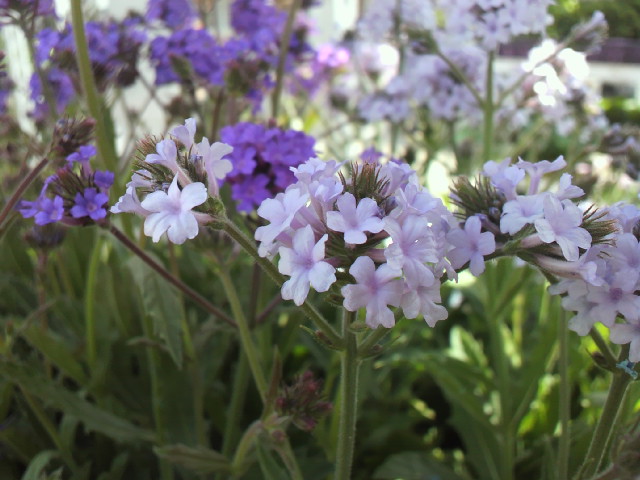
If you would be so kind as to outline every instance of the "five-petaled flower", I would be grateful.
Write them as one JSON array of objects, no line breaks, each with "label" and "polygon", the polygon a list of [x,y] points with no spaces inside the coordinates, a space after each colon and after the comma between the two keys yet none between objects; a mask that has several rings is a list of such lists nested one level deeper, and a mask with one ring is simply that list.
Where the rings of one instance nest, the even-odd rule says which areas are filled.
[{"label": "five-petaled flower", "polygon": [[182,244],[187,239],[192,239],[198,234],[199,228],[196,214],[191,210],[207,200],[207,191],[203,183],[198,182],[187,185],[181,190],[178,186],[178,178],[175,176],[166,193],[162,191],[152,192],[141,202],[141,206],[151,213],[146,218],[144,224],[144,234],[151,237],[154,242],[158,242],[162,234],[166,232],[170,241],[177,244]]}]

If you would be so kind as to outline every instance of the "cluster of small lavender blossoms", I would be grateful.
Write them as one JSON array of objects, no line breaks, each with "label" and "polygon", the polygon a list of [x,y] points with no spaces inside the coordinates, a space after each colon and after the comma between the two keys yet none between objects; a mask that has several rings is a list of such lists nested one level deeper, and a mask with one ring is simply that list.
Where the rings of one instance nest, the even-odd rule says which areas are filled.
[{"label": "cluster of small lavender blossoms", "polygon": [[[512,166],[508,160],[501,163],[490,162],[486,164],[483,172],[504,199],[499,220],[499,233],[517,240],[523,258],[560,280],[549,289],[552,294],[561,294],[563,309],[577,313],[569,322],[569,328],[581,335],[587,335],[595,323],[600,322],[609,328],[611,341],[620,344],[631,343],[629,361],[640,362],[640,296],[636,295],[640,288],[640,253],[639,236],[640,209],[630,204],[617,204],[600,213],[590,209],[585,213],[571,201],[582,196],[584,191],[571,183],[571,176],[565,173],[561,176],[556,191],[538,191],[543,174],[559,171],[566,166],[562,156],[553,162],[544,161],[533,164],[521,161]],[[515,193],[525,177],[530,177],[526,195]]]},{"label": "cluster of small lavender blossoms", "polygon": [[299,131],[270,128],[246,122],[221,129],[222,142],[210,143],[206,136],[198,144],[194,140],[196,121],[190,117],[183,125],[172,128],[169,133],[171,137],[158,141],[145,141],[140,148],[143,156],[127,187],[126,192],[111,209],[112,213],[132,212],[145,217],[145,234],[152,237],[156,243],[166,231],[170,241],[179,244],[198,235],[199,227],[213,220],[210,214],[217,207],[210,205],[204,205],[208,197],[218,199],[221,183],[230,183],[233,198],[238,201],[238,211],[252,212],[261,201],[282,191],[295,180],[290,168],[299,165],[302,160],[313,156],[314,139]]},{"label": "cluster of small lavender blossoms", "polygon": [[460,118],[475,119],[480,117],[481,108],[469,89],[440,55],[437,50],[463,73],[471,85],[479,92],[485,92],[486,67],[488,55],[518,36],[543,33],[552,18],[546,13],[551,1],[530,2],[522,0],[482,0],[459,2],[447,2],[412,0],[378,0],[371,3],[358,25],[358,36],[368,41],[395,43],[401,35],[412,40],[405,45],[396,45],[405,58],[404,63],[412,68],[400,68],[396,75],[382,85],[379,90],[362,98],[357,107],[361,116],[371,122],[386,118],[398,122],[407,118],[415,106],[427,107],[432,117],[452,121]]},{"label": "cluster of small lavender blossoms", "polygon": [[169,132],[172,137],[156,142],[146,141],[141,148],[144,155],[126,188],[126,192],[111,209],[112,213],[134,213],[144,217],[144,233],[157,243],[165,232],[172,243],[181,244],[196,237],[199,231],[199,225],[205,225],[213,220],[205,203],[209,197],[216,198],[219,192],[219,183],[232,169],[231,162],[225,158],[233,149],[228,145],[218,142],[210,143],[207,137],[203,137],[199,143],[195,143],[196,121],[191,118],[186,120],[184,125],[175,127]]},{"label": "cluster of small lavender blossoms", "polygon": [[[447,258],[448,253],[463,263],[478,252],[476,246],[463,246],[452,249],[449,238],[460,230],[454,217],[441,202],[420,186],[415,172],[408,165],[396,162],[380,163],[376,160],[352,165],[352,176],[348,180],[340,172],[341,164],[312,158],[297,168],[292,168],[297,181],[274,198],[264,200],[257,213],[270,223],[256,230],[255,237],[260,243],[259,250],[260,256],[273,257],[279,253],[279,271],[290,277],[282,286],[282,297],[300,305],[305,301],[311,287],[320,292],[332,290],[344,298],[343,305],[350,312],[366,307],[366,324],[373,328],[380,326],[390,327],[395,324],[394,314],[389,307],[400,307],[407,318],[423,316],[430,326],[447,317],[446,309],[440,305],[440,281],[445,274],[450,278],[457,277],[454,268]],[[492,253],[491,242],[482,237],[480,245],[485,254]]]},{"label": "cluster of small lavender blossoms", "polygon": [[22,200],[18,207],[19,212],[26,218],[34,217],[36,225],[46,225],[51,223],[60,222],[67,225],[84,225],[103,220],[107,214],[108,191],[114,180],[114,173],[109,171],[94,171],[90,165],[90,160],[96,153],[95,147],[91,145],[84,145],[66,157],[66,164],[46,179],[37,200],[32,201]]}]

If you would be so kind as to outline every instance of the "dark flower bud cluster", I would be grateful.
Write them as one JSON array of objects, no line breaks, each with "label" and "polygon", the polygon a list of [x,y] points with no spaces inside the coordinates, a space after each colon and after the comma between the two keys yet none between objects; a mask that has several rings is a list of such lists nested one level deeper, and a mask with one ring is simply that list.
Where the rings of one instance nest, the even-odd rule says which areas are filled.
[{"label": "dark flower bud cluster", "polygon": [[276,407],[280,415],[289,416],[297,427],[305,431],[310,431],[314,429],[319,420],[331,412],[332,408],[332,404],[326,400],[322,390],[322,381],[317,379],[312,371],[307,371],[296,378],[292,385],[287,385],[282,388],[280,396],[276,400]]}]

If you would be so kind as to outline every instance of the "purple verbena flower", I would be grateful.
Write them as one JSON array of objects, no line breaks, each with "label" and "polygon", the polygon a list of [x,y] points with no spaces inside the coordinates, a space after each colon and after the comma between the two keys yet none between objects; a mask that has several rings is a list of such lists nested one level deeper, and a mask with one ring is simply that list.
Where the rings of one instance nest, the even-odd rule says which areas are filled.
[{"label": "purple verbena flower", "polygon": [[90,217],[92,220],[97,221],[106,217],[107,211],[105,207],[108,200],[108,195],[99,191],[95,188],[86,188],[83,193],[78,192],[75,197],[75,205],[70,209],[71,216],[75,218]]}]

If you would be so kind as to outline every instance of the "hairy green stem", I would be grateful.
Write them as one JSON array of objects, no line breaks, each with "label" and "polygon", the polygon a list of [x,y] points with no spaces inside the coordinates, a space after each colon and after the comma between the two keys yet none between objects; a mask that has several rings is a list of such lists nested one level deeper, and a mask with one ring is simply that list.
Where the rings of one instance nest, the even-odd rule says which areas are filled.
[{"label": "hairy green stem", "polygon": [[343,313],[343,338],[345,342],[345,349],[340,352],[341,362],[340,394],[339,401],[339,423],[337,445],[335,474],[333,480],[350,480],[355,447],[357,410],[358,377],[360,360],[358,358],[358,352],[356,334],[350,330],[350,326],[355,317],[355,313],[349,312],[345,309]]},{"label": "hairy green stem", "polygon": [[71,0],[71,10],[73,34],[76,47],[76,58],[82,86],[89,112],[96,122],[96,146],[103,163],[109,170],[115,171],[117,167],[117,158],[114,146],[112,141],[109,137],[105,123],[105,117],[106,113],[101,102],[96,86],[93,74],[88,50],[88,46],[84,26],[81,0]]},{"label": "hairy green stem", "polygon": [[372,353],[371,349],[377,345],[379,341],[386,337],[390,333],[391,329],[378,326],[375,330],[372,330],[358,346],[358,353],[364,356]]},{"label": "hairy green stem", "polygon": [[[283,275],[279,272],[277,267],[269,260],[259,255],[254,242],[245,235],[232,221],[225,219],[222,229],[243,248],[246,252],[250,254],[253,258],[274,281],[278,286],[282,286],[284,279]],[[308,302],[304,302],[300,308],[315,324],[318,329],[322,332],[329,342],[338,348],[342,346],[343,340],[325,318]]]},{"label": "hairy green stem", "polygon": [[[600,417],[590,443],[589,448],[582,466],[577,477],[579,479],[591,479],[598,471],[602,462],[606,456],[611,435],[614,430],[619,410],[622,405],[627,388],[633,378],[622,370],[617,370],[613,372],[613,379]],[[629,344],[622,346],[618,361],[622,361],[628,359],[629,348]]]},{"label": "hairy green stem", "polygon": [[152,258],[134,242],[113,225],[109,225],[107,230],[112,234],[125,246],[135,254],[157,273],[179,290],[190,298],[208,312],[231,326],[235,326],[235,322],[225,313],[216,307],[194,290],[172,274],[165,268]]},{"label": "hairy green stem", "polygon": [[288,52],[294,24],[295,16],[302,3],[302,0],[293,0],[293,1],[289,9],[287,20],[285,26],[280,42],[280,46],[278,62],[276,72],[276,82],[272,96],[272,118],[277,119],[280,103],[280,99],[283,87],[286,59]]},{"label": "hairy green stem", "polygon": [[559,350],[558,367],[560,379],[559,392],[559,406],[560,428],[561,428],[558,446],[558,461],[557,466],[558,478],[563,479],[568,477],[570,445],[571,440],[570,435],[570,409],[571,389],[569,373],[569,357],[568,330],[565,319],[564,311],[560,309],[560,324],[558,328],[559,334],[558,342],[559,344]]}]

